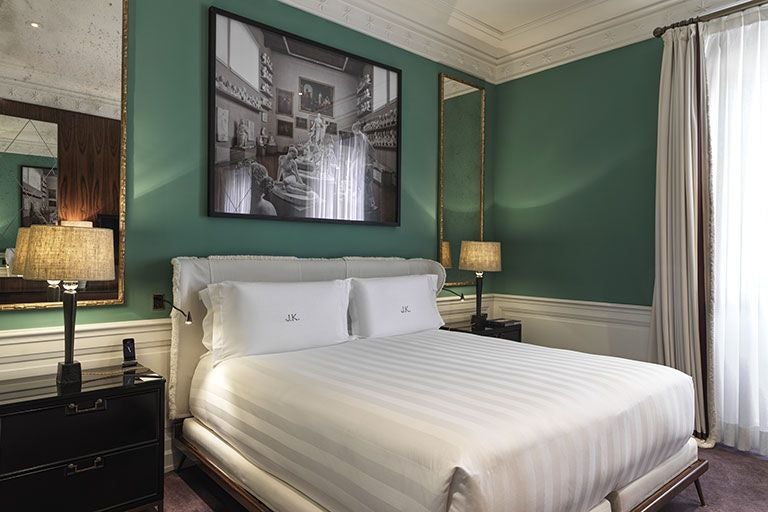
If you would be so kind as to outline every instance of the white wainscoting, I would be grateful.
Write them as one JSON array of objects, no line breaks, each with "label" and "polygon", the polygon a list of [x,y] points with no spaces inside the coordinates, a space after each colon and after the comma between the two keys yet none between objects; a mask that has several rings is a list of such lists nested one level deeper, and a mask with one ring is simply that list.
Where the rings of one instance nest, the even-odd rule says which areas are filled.
[{"label": "white wainscoting", "polygon": [[[494,294],[486,294],[484,298],[483,310],[491,317],[515,318],[523,321],[523,341],[541,345],[656,362],[656,349],[649,344],[650,307]],[[122,338],[135,338],[138,359],[145,365],[168,378],[171,331],[170,318],[108,323],[78,325],[76,331],[76,358],[87,368],[118,364],[122,361]],[[0,331],[0,379],[11,379],[56,372],[57,362],[63,359],[63,327],[54,327]],[[463,303],[456,297],[440,297],[437,306],[446,322],[464,321],[474,312],[475,304],[474,296],[468,295]],[[171,431],[166,428],[165,471],[172,470]]]},{"label": "white wainscoting", "polygon": [[[167,378],[169,370],[169,358],[171,334],[171,326],[170,319],[158,319],[94,324],[81,324],[76,326],[76,358],[86,369],[122,363],[122,338],[135,338],[137,356],[141,363]],[[55,373],[57,363],[63,359],[63,325],[59,327],[11,330],[0,331],[0,380]],[[165,439],[165,471],[172,469],[171,433],[170,428],[166,428]]]},{"label": "white wainscoting", "polygon": [[524,341],[549,347],[562,348],[651,362],[657,362],[657,350],[650,340],[650,328],[651,308],[647,306],[631,305],[498,294],[493,294],[491,301],[492,316],[516,319],[523,321],[522,336]]}]

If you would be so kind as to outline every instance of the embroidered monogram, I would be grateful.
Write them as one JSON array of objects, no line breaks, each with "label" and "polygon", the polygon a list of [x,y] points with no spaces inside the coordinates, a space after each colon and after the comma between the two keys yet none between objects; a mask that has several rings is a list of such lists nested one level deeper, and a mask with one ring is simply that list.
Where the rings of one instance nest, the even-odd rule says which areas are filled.
[{"label": "embroidered monogram", "polygon": [[299,318],[297,313],[291,313],[293,314],[289,314],[285,319],[286,322],[295,322],[300,321],[300,318]]},{"label": "embroidered monogram", "polygon": [[401,307],[401,312],[402,314],[409,313],[411,312],[408,305],[406,305]]}]

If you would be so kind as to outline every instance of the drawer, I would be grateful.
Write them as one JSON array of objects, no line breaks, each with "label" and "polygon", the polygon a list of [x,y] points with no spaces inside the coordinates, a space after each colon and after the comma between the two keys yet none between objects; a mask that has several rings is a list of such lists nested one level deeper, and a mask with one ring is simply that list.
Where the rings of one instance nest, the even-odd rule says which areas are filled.
[{"label": "drawer", "polygon": [[160,395],[158,389],[143,393],[127,395],[106,395],[64,402],[56,405],[0,416],[0,475],[6,474],[47,464],[66,461],[70,459],[160,439],[159,425]]},{"label": "drawer", "polygon": [[162,475],[159,460],[160,444],[155,444],[132,449],[103,456],[78,459],[70,463],[35,472],[0,480],[0,493],[2,510],[32,512],[42,512],[62,510],[82,512],[105,511],[128,504],[138,505],[161,498]]}]

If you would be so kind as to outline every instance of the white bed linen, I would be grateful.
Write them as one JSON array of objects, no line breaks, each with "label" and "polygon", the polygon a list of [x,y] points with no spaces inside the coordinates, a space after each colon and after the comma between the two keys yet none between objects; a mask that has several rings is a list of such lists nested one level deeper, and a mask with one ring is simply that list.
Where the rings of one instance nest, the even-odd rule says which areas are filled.
[{"label": "white bed linen", "polygon": [[423,511],[479,512],[584,511],[593,508],[611,491],[622,488],[684,447],[693,428],[693,393],[691,379],[675,369],[628,360],[548,348],[447,331],[428,331],[409,335],[352,341],[338,345],[288,353],[230,359],[211,370],[210,357],[203,357],[193,380],[190,398],[193,415],[243,454],[247,459],[331,511],[380,512]]},{"label": "white bed linen", "polygon": [[[194,418],[186,418],[183,422],[183,434],[185,439],[191,442],[206,456],[207,460],[229,477],[246,489],[275,512],[329,512],[310,500],[305,496],[275,477],[254,465],[211,430],[204,426]],[[611,506],[608,500],[603,500],[588,512],[612,512]]]}]

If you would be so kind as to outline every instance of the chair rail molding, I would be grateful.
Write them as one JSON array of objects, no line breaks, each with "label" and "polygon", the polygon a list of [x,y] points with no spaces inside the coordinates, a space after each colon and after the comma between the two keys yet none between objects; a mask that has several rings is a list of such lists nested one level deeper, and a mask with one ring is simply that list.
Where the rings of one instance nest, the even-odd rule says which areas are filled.
[{"label": "chair rail molding", "polygon": [[492,303],[493,316],[517,319],[523,322],[522,334],[525,342],[546,346],[620,357],[650,362],[657,362],[657,351],[650,338],[651,306],[609,303],[500,294],[493,294]]}]

